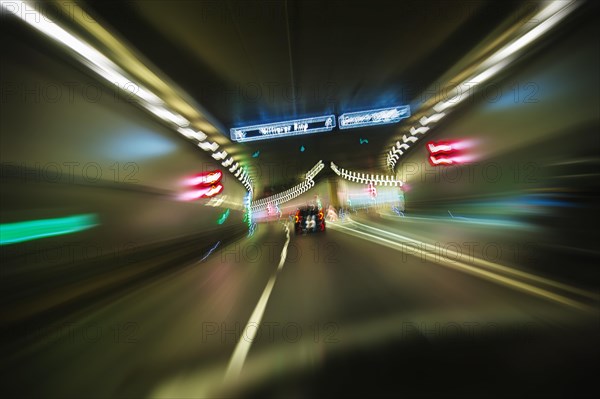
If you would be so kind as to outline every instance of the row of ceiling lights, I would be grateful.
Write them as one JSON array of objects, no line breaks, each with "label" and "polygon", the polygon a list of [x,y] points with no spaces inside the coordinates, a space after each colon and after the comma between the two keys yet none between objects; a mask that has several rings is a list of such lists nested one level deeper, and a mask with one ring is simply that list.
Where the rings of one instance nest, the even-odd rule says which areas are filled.
[{"label": "row of ceiling lights", "polygon": [[86,42],[61,27],[47,15],[43,15],[36,7],[40,4],[23,1],[1,1],[2,14],[16,16],[41,33],[68,48],[76,54],[79,61],[104,79],[120,88],[130,87],[133,83],[135,90],[128,91],[133,95],[141,106],[169,125],[187,138],[197,143],[197,145],[205,151],[210,152],[213,158],[227,168],[244,186],[248,192],[253,193],[253,182],[245,169],[231,156],[224,150],[219,151],[219,143],[207,141],[208,137],[204,132],[192,129],[188,119],[173,110],[160,98],[149,89],[138,83],[134,83],[127,73],[106,56]]},{"label": "row of ceiling lights", "polygon": [[[424,135],[438,122],[447,115],[451,109],[471,95],[472,91],[465,93],[459,93],[461,87],[467,84],[476,86],[491,78],[513,61],[516,53],[541,36],[576,8],[578,2],[550,2],[524,25],[534,26],[523,34],[501,48],[480,64],[477,74],[467,79],[453,90],[454,101],[440,101],[432,107],[435,112],[429,116],[424,116],[410,128],[409,135],[403,135],[387,154],[387,166],[393,171],[400,157],[419,139],[419,135]],[[41,16],[33,4],[23,1],[1,1],[2,8],[21,19],[45,35],[65,45],[81,57],[80,61],[108,81],[123,87],[132,83],[124,71],[108,58],[90,45],[63,29],[45,15]],[[190,128],[190,123],[185,117],[168,109],[168,105],[148,89],[136,83],[136,91],[132,92],[143,107],[164,121],[176,126],[178,131],[188,139],[196,141],[199,147],[208,152],[234,175],[251,194],[253,190],[252,179],[241,165],[224,150],[217,152],[219,145],[215,142],[205,141],[208,137],[204,132]],[[312,177],[300,185],[301,189],[291,189],[275,196],[287,197],[289,193],[297,193],[306,187],[305,182],[312,181]]]},{"label": "row of ceiling lights", "polygon": [[[387,166],[393,173],[401,156],[415,143],[441,120],[450,113],[453,107],[473,95],[473,90],[469,90],[463,93],[461,87],[477,87],[497,74],[512,62],[520,51],[547,32],[576,8],[581,3],[576,1],[566,2],[555,1],[549,3],[522,25],[527,28],[520,30],[520,35],[496,51],[483,61],[472,75],[454,88],[450,93],[450,99],[446,101],[440,101],[429,108],[429,115],[423,116],[414,125],[410,127],[408,132],[398,139],[386,155]],[[360,183],[391,184],[402,186],[402,182],[390,176],[384,176],[360,173],[339,169],[332,161],[331,166],[335,173],[343,178]],[[304,192],[303,183],[287,191],[256,201],[264,207],[268,203],[281,203],[281,199],[289,200],[296,197]]]},{"label": "row of ceiling lights", "polygon": [[462,92],[462,87],[477,87],[497,74],[516,59],[517,53],[522,51],[525,47],[546,33],[575,9],[582,2],[574,1],[567,2],[559,1],[547,2],[545,7],[523,24],[525,28],[520,31],[520,35],[496,51],[481,63],[474,74],[452,89],[450,100],[441,101],[432,106],[429,116],[424,116],[409,129],[409,134],[404,134],[392,147],[386,155],[386,165],[393,173],[401,156],[416,142],[443,118],[449,114],[453,107],[473,95],[473,90]]}]

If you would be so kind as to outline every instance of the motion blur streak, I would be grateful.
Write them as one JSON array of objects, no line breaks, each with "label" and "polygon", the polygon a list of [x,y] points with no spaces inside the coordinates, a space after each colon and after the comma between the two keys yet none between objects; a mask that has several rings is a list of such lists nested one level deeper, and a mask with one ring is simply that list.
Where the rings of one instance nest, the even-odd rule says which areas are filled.
[{"label": "motion blur streak", "polygon": [[[202,149],[216,152],[220,144],[225,144],[219,135],[214,135],[218,130],[210,120],[211,118],[189,104],[188,96],[180,89],[173,89],[174,84],[163,81],[129,50],[107,31],[89,17],[83,10],[73,3],[51,2],[47,3],[63,9],[70,15],[69,22],[74,23],[79,29],[83,29],[120,56],[112,59],[59,25],[37,9],[42,7],[43,3],[20,1],[2,1],[1,5],[2,15],[9,14],[16,16],[35,29],[76,53],[82,63],[112,84],[131,95],[137,97],[141,106],[187,137],[200,141],[199,145]],[[208,145],[202,141],[209,136],[200,131],[192,133],[181,129],[190,126],[190,120],[194,120],[201,129],[210,130],[218,141]],[[245,184],[247,191],[252,191],[252,180],[249,175]],[[144,81],[153,85],[155,90],[160,96],[147,87]],[[184,110],[187,117],[180,114],[178,109]],[[120,62],[120,66],[113,60]]]},{"label": "motion blur streak", "polygon": [[220,241],[218,241],[207,253],[200,261],[201,262],[205,261],[219,245],[220,243]]},{"label": "motion blur streak", "polygon": [[[348,231],[364,238],[368,238],[373,242],[384,242],[392,245],[404,252],[417,253],[423,258],[430,257],[437,259],[446,266],[462,268],[470,272],[477,273],[504,283],[533,292],[544,297],[590,312],[595,312],[595,308],[575,302],[546,291],[491,273],[478,269],[454,260],[461,258],[462,254],[445,248],[443,254],[435,252],[436,248],[434,243],[427,243],[360,223],[348,218],[351,224],[380,234],[374,235],[340,224],[332,224],[333,227]],[[600,295],[554,281],[481,259],[473,256],[470,261],[477,266],[493,269],[502,272],[534,282],[546,285],[591,299],[595,301],[600,301]],[[394,241],[383,238],[382,235],[392,237]],[[407,241],[416,246],[406,247]]]},{"label": "motion blur streak", "polygon": [[[475,91],[471,87],[477,88],[509,66],[515,59],[517,53],[549,31],[584,2],[578,1],[551,1],[546,3],[544,8],[520,28],[521,36],[506,44],[476,66],[470,68],[476,68],[476,75],[471,75],[451,90],[451,97],[432,106],[436,114],[429,116],[423,116],[419,121],[422,126],[426,126],[431,122],[438,122],[449,113],[441,112],[453,107],[471,97]],[[387,166],[393,170],[403,152],[397,153],[394,146],[387,156]],[[432,164],[454,164],[454,160],[441,160],[437,162],[432,159]],[[428,112],[429,107],[425,106],[419,112]],[[463,87],[469,87],[467,91],[463,93]],[[457,162],[469,162],[465,159]],[[411,132],[416,132],[412,126]],[[459,75],[467,73],[462,71]]]},{"label": "motion blur streak", "polygon": [[[570,398],[581,395],[596,399],[600,297],[598,229],[600,214],[600,110],[599,1],[346,1],[328,0],[126,1],[56,1],[2,2],[0,55],[0,385],[6,398],[276,398],[349,397]],[[325,132],[263,140],[231,141],[231,128],[346,114],[355,129],[340,129],[339,119]],[[363,110],[389,109],[410,105],[410,118],[362,127]],[[431,166],[429,156],[444,157],[453,164]]]},{"label": "motion blur streak", "polygon": [[[42,33],[73,50],[87,61],[88,65],[108,81],[124,87],[131,82],[123,76],[119,67],[98,51],[86,43],[77,38],[59,26],[53,21],[49,20],[47,16],[36,12],[34,5],[29,2],[21,1],[2,1],[1,6],[7,11],[20,18],[25,22]],[[161,100],[155,95],[143,87],[138,87],[133,93],[141,99],[150,104],[161,103]],[[158,107],[152,108],[158,110]]]},{"label": "motion blur streak", "polygon": [[221,225],[222,224],[226,221],[229,216],[229,214],[230,212],[228,208],[219,218],[217,221],[217,224]]},{"label": "motion blur streak", "polygon": [[96,215],[76,215],[69,217],[9,223],[0,225],[0,245],[12,244],[49,237],[75,233],[81,231],[94,227],[98,225]]}]

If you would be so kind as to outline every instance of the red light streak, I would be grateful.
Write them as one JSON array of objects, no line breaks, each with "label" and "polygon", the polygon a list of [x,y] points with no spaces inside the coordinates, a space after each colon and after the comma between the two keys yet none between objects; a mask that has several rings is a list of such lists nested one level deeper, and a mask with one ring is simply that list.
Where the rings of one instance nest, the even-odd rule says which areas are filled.
[{"label": "red light streak", "polygon": [[199,174],[187,180],[186,184],[190,186],[196,186],[200,185],[204,186],[213,185],[222,179],[222,172],[219,170],[211,171]]}]

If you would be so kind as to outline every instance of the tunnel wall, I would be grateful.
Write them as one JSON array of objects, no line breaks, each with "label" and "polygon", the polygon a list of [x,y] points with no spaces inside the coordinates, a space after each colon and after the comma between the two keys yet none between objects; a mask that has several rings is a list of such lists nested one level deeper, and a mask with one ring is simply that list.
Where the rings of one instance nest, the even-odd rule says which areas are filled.
[{"label": "tunnel wall", "polygon": [[[188,202],[178,199],[186,190],[185,179],[199,172],[224,168],[203,151],[141,110],[124,92],[100,82],[83,67],[55,47],[25,32],[24,36],[13,35],[2,41],[2,114],[0,119],[1,195],[0,219],[2,224],[88,215],[92,226],[81,231],[1,246],[3,286],[11,292],[4,297],[9,304],[23,293],[46,285],[50,290],[67,281],[76,282],[115,267],[126,269],[138,261],[140,252],[188,241],[188,254],[195,250],[199,254],[219,241],[243,235],[247,230],[243,217],[242,206],[245,188],[225,170],[222,180],[224,190],[218,197]],[[229,217],[219,224],[225,210],[229,208]],[[135,261],[121,262],[126,254],[131,260],[135,253]]]},{"label": "tunnel wall", "polygon": [[[588,232],[596,230],[598,192],[599,186],[597,177],[600,151],[598,71],[600,67],[597,43],[598,28],[589,22],[569,27],[563,36],[548,39],[541,48],[530,54],[504,75],[484,87],[430,131],[399,163],[396,176],[405,182],[406,215],[431,217],[441,221],[456,221],[449,231],[441,222],[431,224],[427,234],[433,239],[448,241],[449,237],[461,237],[465,240],[482,240],[482,226],[486,223],[490,226],[484,234],[490,242],[503,242],[511,245],[534,244],[538,271],[569,270],[572,278],[584,282],[597,281],[594,276],[598,255],[596,239]],[[475,159],[461,165],[430,166],[425,145],[430,141],[439,142],[447,140],[466,143],[471,146],[461,152]],[[581,254],[580,261],[573,265],[568,252]]]},{"label": "tunnel wall", "polygon": [[[476,207],[467,204],[466,199],[489,199],[490,203],[516,194],[537,193],[553,196],[567,193],[583,194],[597,184],[593,177],[599,146],[598,134],[599,84],[597,71],[599,66],[597,46],[593,38],[598,28],[582,25],[552,45],[548,45],[522,62],[500,81],[485,86],[483,91],[465,101],[465,107],[452,114],[426,135],[415,148],[400,161],[397,176],[409,184],[406,191],[407,209],[416,212],[446,212],[451,207],[466,216],[493,217],[531,212],[545,212],[541,209],[525,209],[527,205]],[[430,141],[456,140],[468,142],[473,146],[462,151],[475,159],[463,165],[432,166],[427,162],[428,154],[424,144]]]}]

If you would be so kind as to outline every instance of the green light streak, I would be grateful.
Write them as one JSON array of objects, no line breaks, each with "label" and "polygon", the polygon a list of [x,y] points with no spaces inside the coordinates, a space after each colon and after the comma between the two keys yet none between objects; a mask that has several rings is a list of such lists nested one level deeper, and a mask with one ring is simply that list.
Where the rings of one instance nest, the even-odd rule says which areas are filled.
[{"label": "green light streak", "polygon": [[83,214],[60,218],[46,219],[4,224],[0,224],[0,245],[7,245],[49,237],[69,234],[85,230],[94,227],[98,225],[96,214]]},{"label": "green light streak", "polygon": [[220,217],[217,222],[220,225],[224,223],[228,217],[230,212],[230,211],[228,208]]}]

